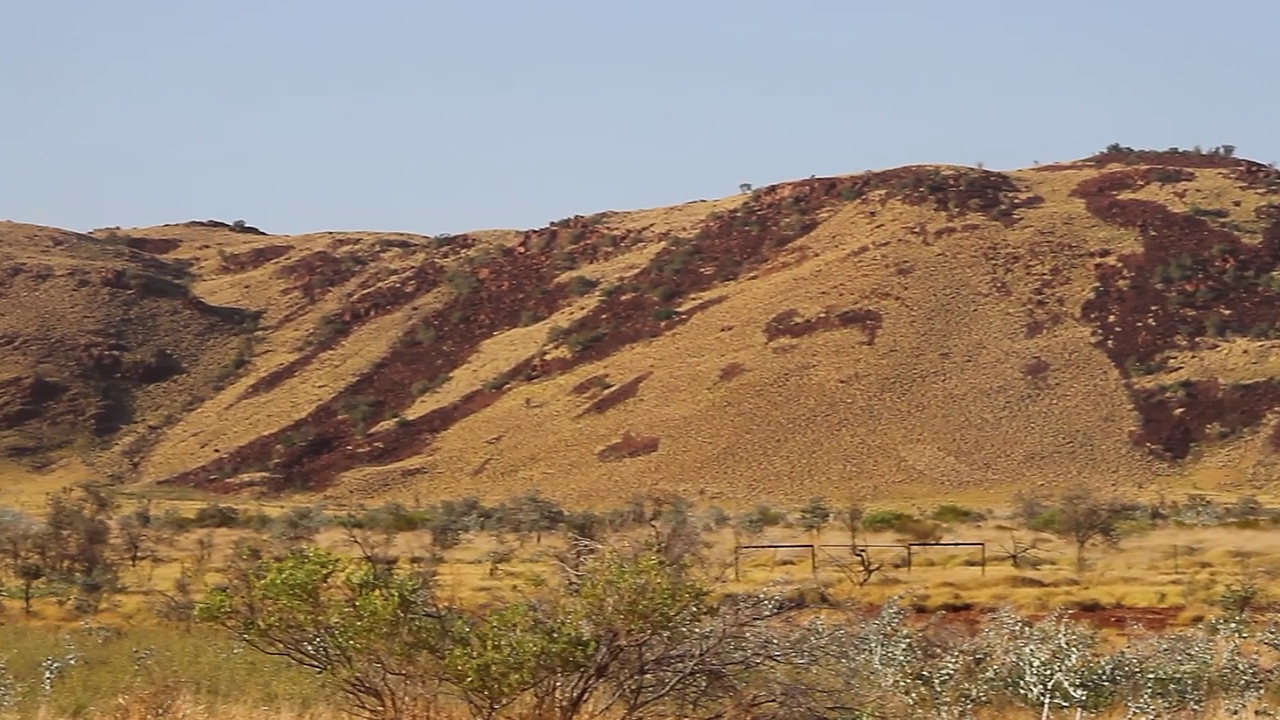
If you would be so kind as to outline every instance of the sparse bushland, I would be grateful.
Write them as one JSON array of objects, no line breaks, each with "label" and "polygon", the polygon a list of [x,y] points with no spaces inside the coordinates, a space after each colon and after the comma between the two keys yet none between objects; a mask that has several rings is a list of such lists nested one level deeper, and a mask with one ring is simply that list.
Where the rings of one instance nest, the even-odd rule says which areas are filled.
[{"label": "sparse bushland", "polygon": [[[215,717],[235,717],[250,707],[293,708],[301,714],[342,700],[347,710],[378,718],[654,718],[1048,717],[1130,712],[1130,717],[1211,717],[1275,697],[1280,630],[1264,621],[1275,591],[1267,585],[1267,550],[1243,551],[1241,538],[1271,538],[1280,512],[1251,496],[1224,501],[1200,495],[1148,503],[1111,501],[1070,491],[1053,498],[1018,498],[1012,513],[948,504],[906,512],[814,497],[798,508],[757,507],[737,516],[671,495],[641,496],[610,512],[571,511],[535,491],[492,505],[470,497],[418,508],[395,504],[366,508],[285,507],[271,514],[225,502],[183,507],[116,497],[103,488],[84,487],[52,495],[43,514],[0,511],[0,584],[9,600],[0,630],[0,714],[167,718],[203,705]],[[1142,562],[1154,562],[1151,582],[1162,582],[1171,558],[1154,554],[1170,538],[1181,545],[1172,571],[1185,579],[1184,615],[1194,588],[1200,600],[1180,629],[1129,629],[1089,617],[1124,617],[1125,605],[1090,594],[1119,564],[1132,574]],[[728,532],[753,534],[761,543],[845,543],[874,570],[865,578],[833,554],[813,570],[785,556],[743,556],[743,581],[731,582],[723,540]],[[891,543],[919,524],[952,539],[984,539],[993,546],[986,577],[945,547],[920,547],[911,575],[879,543]],[[1231,547],[1240,561],[1221,569],[1211,559]],[[962,596],[957,591],[989,592],[993,586],[1017,589],[1012,595]],[[72,619],[81,624],[50,637],[44,627]],[[1231,533],[1227,546],[1205,547],[1214,533]],[[996,538],[1013,536],[1008,555],[995,553]],[[1074,563],[1082,536],[1090,562]],[[131,603],[133,623],[120,622]]]}]

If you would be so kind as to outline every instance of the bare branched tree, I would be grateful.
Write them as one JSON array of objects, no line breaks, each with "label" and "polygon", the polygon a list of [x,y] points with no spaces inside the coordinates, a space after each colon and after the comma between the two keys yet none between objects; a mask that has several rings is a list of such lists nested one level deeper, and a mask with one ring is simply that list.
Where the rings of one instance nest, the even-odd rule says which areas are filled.
[{"label": "bare branched tree", "polygon": [[1000,545],[995,558],[1009,560],[1013,568],[1021,568],[1032,566],[1040,560],[1039,555],[1045,548],[1044,538],[1038,537],[1033,537],[1028,541],[1021,540],[1016,533],[1011,532],[1009,545]]}]

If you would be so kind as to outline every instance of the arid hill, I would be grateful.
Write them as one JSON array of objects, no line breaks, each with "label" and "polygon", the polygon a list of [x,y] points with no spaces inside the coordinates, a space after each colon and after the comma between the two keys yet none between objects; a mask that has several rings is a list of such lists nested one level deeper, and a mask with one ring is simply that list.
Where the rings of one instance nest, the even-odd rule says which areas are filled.
[{"label": "arid hill", "polygon": [[74,456],[108,479],[239,492],[307,491],[334,500],[504,497],[533,487],[571,502],[611,502],[639,491],[668,490],[729,505],[821,495],[864,499],[996,493],[1075,482],[1145,489],[1196,478],[1263,489],[1280,477],[1280,172],[1222,150],[1146,152],[1116,147],[1084,160],[1005,173],[965,167],[920,166],[779,184],[728,198],[654,210],[575,216],[541,229],[427,237],[388,232],[273,236],[246,225],[211,222],[79,233],[0,223],[0,452],[35,473]]}]

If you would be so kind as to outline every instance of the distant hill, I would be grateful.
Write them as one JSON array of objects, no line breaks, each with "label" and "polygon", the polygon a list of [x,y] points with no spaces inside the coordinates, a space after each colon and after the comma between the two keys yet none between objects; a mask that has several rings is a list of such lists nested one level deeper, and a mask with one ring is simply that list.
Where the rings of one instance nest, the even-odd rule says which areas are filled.
[{"label": "distant hill", "polygon": [[1005,493],[1078,481],[1136,488],[1202,477],[1255,490],[1275,484],[1280,400],[1280,172],[1221,150],[1146,152],[1116,147],[1088,159],[1009,172],[950,166],[920,166],[784,183],[721,199],[659,209],[574,216],[540,229],[430,237],[374,232],[276,236],[239,223],[201,222],[85,233],[0,223],[0,455],[33,473],[47,472],[74,457],[116,482],[188,485],[228,492],[302,491],[338,501],[508,495],[532,488],[574,502],[608,502],[645,490],[668,490],[729,505],[821,495],[867,499]]}]

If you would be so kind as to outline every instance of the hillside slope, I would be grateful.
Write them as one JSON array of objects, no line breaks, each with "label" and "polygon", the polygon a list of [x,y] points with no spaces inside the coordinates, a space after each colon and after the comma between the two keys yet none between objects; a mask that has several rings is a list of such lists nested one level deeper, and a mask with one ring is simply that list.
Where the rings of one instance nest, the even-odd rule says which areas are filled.
[{"label": "hillside slope", "polygon": [[[308,491],[339,500],[511,495],[531,487],[576,502],[606,502],[643,490],[671,490],[728,504],[822,495],[870,499],[992,493],[1072,481],[1141,487],[1200,472],[1261,488],[1274,481],[1274,413],[1280,403],[1280,172],[1218,153],[1113,150],[1081,161],[1005,173],[959,167],[921,166],[780,184],[738,196],[663,209],[573,217],[540,229],[429,237],[388,233],[329,233],[289,237],[211,222],[76,235],[30,226],[4,226],[5,266],[40,261],[86,273],[104,263],[165,278],[186,293],[168,296],[132,289],[69,295],[69,279],[19,274],[0,289],[5,307],[40,306],[72,321],[4,318],[7,381],[0,381],[0,429],[22,439],[18,453],[51,453],[85,432],[102,440],[90,458],[102,473],[133,482],[191,485],[219,491]],[[85,384],[57,412],[31,413],[32,398],[49,395],[33,367],[67,354],[83,336],[131,330],[123,351],[139,358],[178,357],[183,371],[126,378],[135,415],[87,429],[71,415],[94,395]],[[65,361],[52,378],[84,373]]]}]

